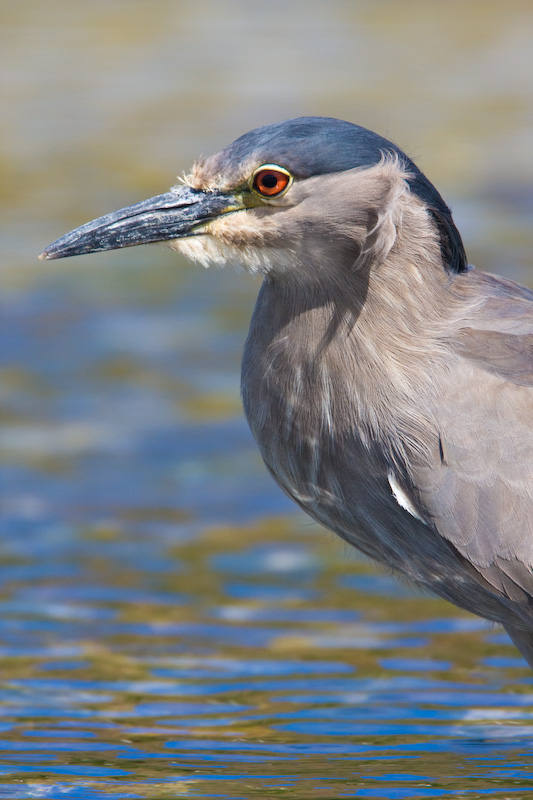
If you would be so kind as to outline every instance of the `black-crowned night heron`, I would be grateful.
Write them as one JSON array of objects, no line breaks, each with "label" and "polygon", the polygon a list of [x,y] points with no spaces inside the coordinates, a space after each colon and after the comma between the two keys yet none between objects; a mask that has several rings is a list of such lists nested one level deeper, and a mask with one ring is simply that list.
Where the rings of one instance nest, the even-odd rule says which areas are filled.
[{"label": "black-crowned night heron", "polygon": [[274,124],[249,132],[217,154],[197,162],[181,187],[87,223],[49,246],[40,257],[50,259],[158,241],[205,265],[233,263],[264,276],[245,349],[242,370],[242,393],[246,415],[267,467],[283,489],[308,513],[366,554],[414,583],[504,627],[533,667],[533,291],[517,284],[470,268],[452,214],[435,188],[398,146],[363,128],[340,120],[311,117]]}]

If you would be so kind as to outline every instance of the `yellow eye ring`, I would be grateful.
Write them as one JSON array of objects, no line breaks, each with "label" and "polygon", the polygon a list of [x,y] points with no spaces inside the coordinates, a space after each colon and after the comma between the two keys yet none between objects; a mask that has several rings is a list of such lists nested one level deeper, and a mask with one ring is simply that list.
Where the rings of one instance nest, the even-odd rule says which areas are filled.
[{"label": "yellow eye ring", "polygon": [[293,176],[286,169],[275,164],[264,164],[257,168],[253,173],[250,179],[250,187],[254,193],[265,199],[278,198],[288,191],[293,181]]}]

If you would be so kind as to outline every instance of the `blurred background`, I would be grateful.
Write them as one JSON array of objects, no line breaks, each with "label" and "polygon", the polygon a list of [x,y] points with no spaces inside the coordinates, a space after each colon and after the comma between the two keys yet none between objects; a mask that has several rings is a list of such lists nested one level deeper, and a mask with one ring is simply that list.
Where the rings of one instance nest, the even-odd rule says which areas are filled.
[{"label": "blurred background", "polygon": [[[312,733],[314,743],[339,735],[387,737],[396,759],[394,737],[444,736],[440,766],[425,766],[428,785],[442,773],[456,775],[463,769],[454,740],[466,718],[501,753],[502,718],[519,728],[532,749],[524,708],[496,712],[500,688],[518,683],[523,697],[530,678],[505,636],[434,598],[422,598],[379,573],[294,509],[265,473],[242,416],[238,391],[240,356],[259,282],[245,274],[194,267],[161,245],[40,263],[35,257],[51,241],[87,220],[166,190],[199,154],[213,153],[243,133],[264,123],[304,115],[334,116],[362,124],[393,140],[415,159],[451,206],[472,264],[531,285],[533,7],[528,0],[429,3],[422,0],[227,0],[94,0],[2,1],[1,250],[2,541],[0,547],[0,646],[7,749],[23,752],[0,788],[0,797],[14,796],[11,782],[39,771],[39,792],[62,791],[59,774],[91,779],[79,797],[101,797],[114,780],[160,786],[169,779],[161,748],[184,749],[191,770],[201,763],[192,738],[212,736],[212,753],[218,753],[219,735],[264,742],[288,759]],[[149,727],[158,779],[139,767],[123,776],[113,758],[138,758],[120,750],[126,715],[129,741],[141,742]],[[312,783],[296,782],[292,796],[311,797],[327,771],[328,744],[313,753]],[[507,788],[506,775],[472,774],[466,765],[455,789]],[[49,742],[72,731],[97,737],[94,759],[83,746],[57,753]],[[211,692],[219,710],[168,703],[179,677],[189,697]],[[450,710],[460,696],[475,704],[472,685],[485,685],[489,714]],[[326,703],[329,722],[298,723],[292,703],[305,710]],[[363,687],[369,713],[339,676],[355,673],[373,680]],[[312,670],[307,696],[286,696],[290,676]],[[26,737],[45,726],[37,766],[29,767]],[[247,771],[248,796],[264,796],[263,780]],[[420,730],[419,717],[452,720],[448,728]],[[391,766],[387,779],[391,795],[403,785]],[[209,791],[182,776],[179,791]],[[93,703],[104,704],[106,724],[94,720]],[[277,751],[280,731],[296,750]],[[93,765],[113,741],[106,768]],[[284,685],[263,681],[273,670],[285,680]],[[396,687],[395,700],[380,695],[384,685]],[[424,701],[410,689],[431,684]],[[230,680],[233,706],[224,705]],[[265,702],[275,717],[265,721]]]}]

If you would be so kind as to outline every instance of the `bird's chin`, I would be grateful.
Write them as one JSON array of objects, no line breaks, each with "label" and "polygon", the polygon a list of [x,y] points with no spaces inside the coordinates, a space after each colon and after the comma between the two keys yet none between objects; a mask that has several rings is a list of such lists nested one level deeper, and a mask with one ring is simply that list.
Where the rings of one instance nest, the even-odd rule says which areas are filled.
[{"label": "bird's chin", "polygon": [[189,260],[193,262],[198,263],[207,268],[214,266],[222,267],[231,262],[230,255],[224,252],[229,248],[225,245],[207,234],[190,237],[175,239],[164,243],[171,249],[183,255]]},{"label": "bird's chin", "polygon": [[211,234],[205,234],[192,237],[172,240],[167,243],[170,248],[180,253],[190,260],[200,264],[206,268],[214,266],[219,267],[232,266],[250,273],[264,275],[285,273],[290,266],[294,269],[294,262],[285,251],[274,247],[256,246],[226,242]]}]

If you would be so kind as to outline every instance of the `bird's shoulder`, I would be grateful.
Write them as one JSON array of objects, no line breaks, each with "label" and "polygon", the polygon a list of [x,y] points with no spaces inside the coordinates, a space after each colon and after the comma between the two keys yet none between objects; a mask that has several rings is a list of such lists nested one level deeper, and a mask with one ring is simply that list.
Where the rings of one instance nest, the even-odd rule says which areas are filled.
[{"label": "bird's shoulder", "polygon": [[476,303],[474,311],[456,332],[451,340],[452,349],[462,358],[483,370],[498,376],[514,384],[533,386],[533,289],[503,278],[474,270],[461,278],[467,289],[469,301]]}]

